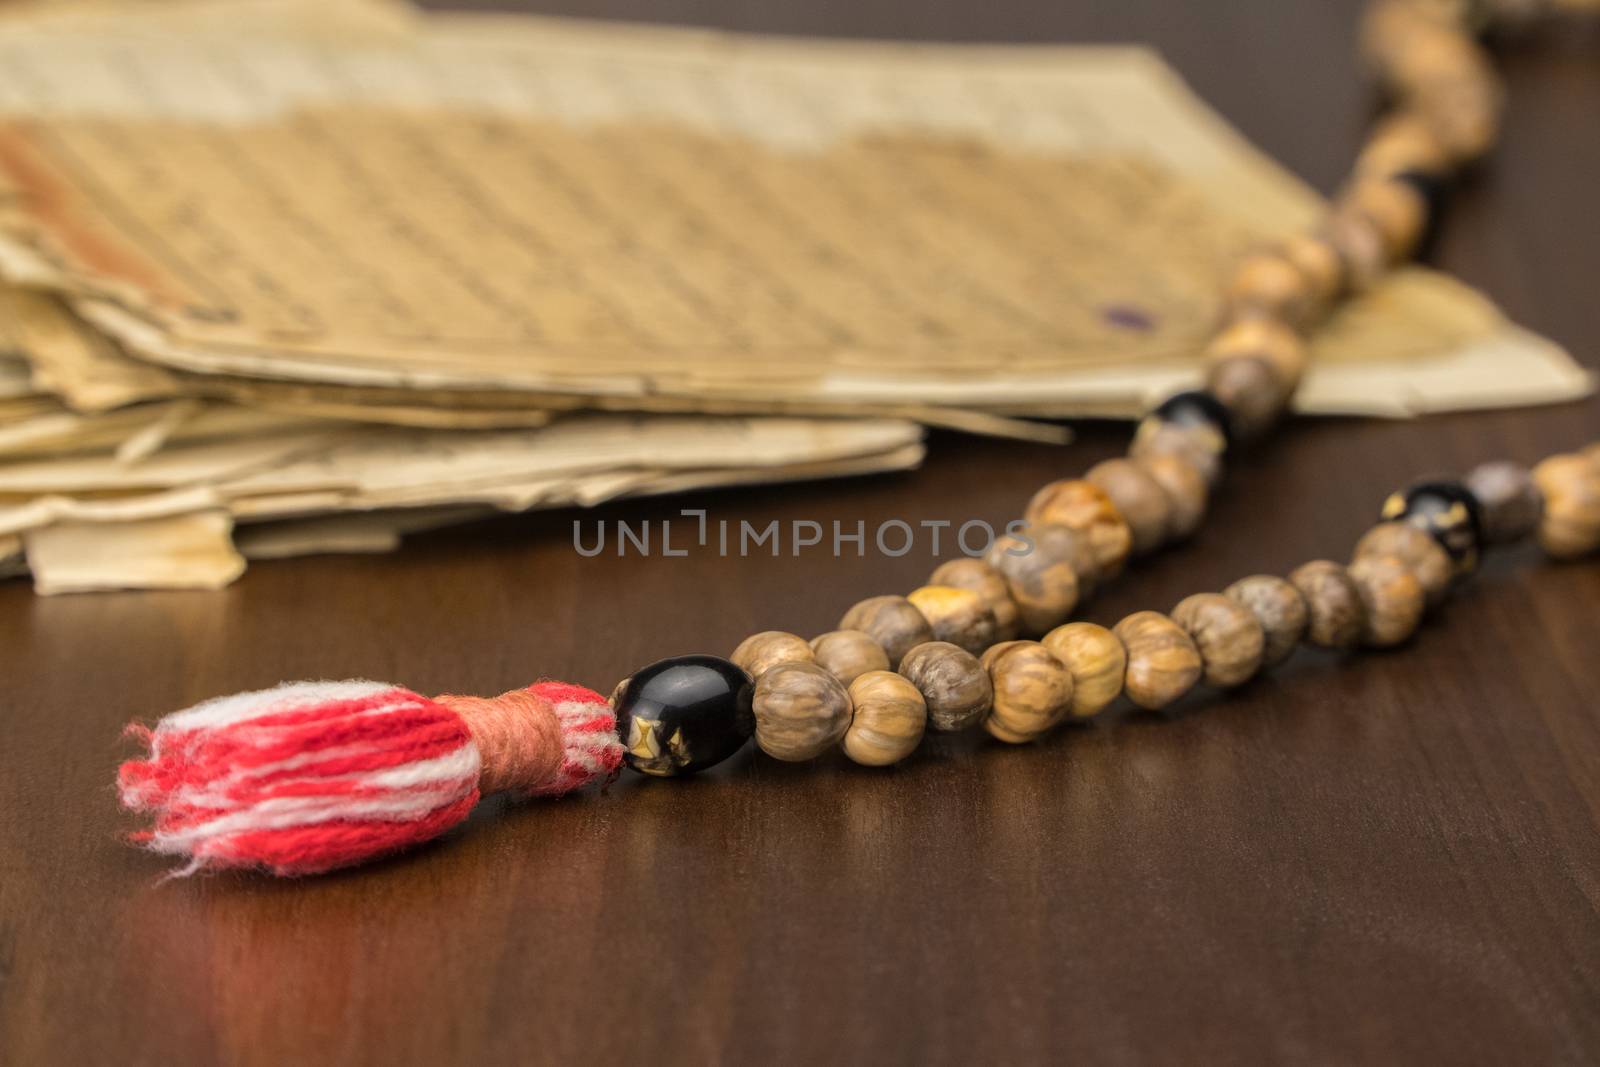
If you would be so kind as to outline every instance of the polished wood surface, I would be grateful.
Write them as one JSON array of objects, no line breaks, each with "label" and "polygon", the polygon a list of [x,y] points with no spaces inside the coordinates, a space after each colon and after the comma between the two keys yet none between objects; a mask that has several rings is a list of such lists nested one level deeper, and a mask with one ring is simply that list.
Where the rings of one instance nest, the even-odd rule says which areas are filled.
[{"label": "polished wood surface", "polygon": [[[368,676],[431,691],[494,693],[548,672],[608,690],[631,667],[678,651],[726,652],[750,632],[773,627],[817,634],[862,595],[915,588],[935,563],[930,557],[581,559],[570,546],[571,515],[530,515],[416,538],[395,556],[261,563],[226,593],[35,598],[20,581],[0,586],[0,1063],[540,1063],[592,1058],[699,1062],[1000,1061],[1079,1056],[1090,1062],[1594,1062],[1600,1041],[1600,562],[1550,566],[1529,549],[1501,555],[1404,649],[1347,657],[1307,652],[1240,692],[1189,697],[1172,714],[1124,713],[1016,749],[971,736],[937,740],[894,771],[859,769],[838,755],[797,767],[748,753],[694,782],[623,780],[606,794],[528,806],[495,802],[442,843],[368,869],[293,884],[239,874],[159,882],[167,862],[125,847],[112,785],[122,722],[283,678]],[[956,39],[1152,41],[1250,137],[1325,190],[1347,167],[1372,104],[1353,62],[1355,4],[1310,0],[928,3],[911,0],[573,0],[557,10],[797,32]],[[1260,572],[1347,554],[1388,490],[1413,477],[1503,456],[1528,460],[1600,436],[1600,400],[1557,407],[1392,423],[1303,420],[1239,461],[1195,542],[1146,562],[1095,600],[1088,617],[1104,623]],[[1510,118],[1504,148],[1455,202],[1437,260],[1496,296],[1513,316],[1600,364],[1600,243],[1593,210],[1600,177],[1600,38],[1568,33],[1509,49]],[[917,474],[696,497],[716,519],[1006,520],[1038,485],[1118,452],[1127,428],[1089,426],[1067,450],[941,435]],[[597,518],[671,518],[681,501],[606,507]]]}]

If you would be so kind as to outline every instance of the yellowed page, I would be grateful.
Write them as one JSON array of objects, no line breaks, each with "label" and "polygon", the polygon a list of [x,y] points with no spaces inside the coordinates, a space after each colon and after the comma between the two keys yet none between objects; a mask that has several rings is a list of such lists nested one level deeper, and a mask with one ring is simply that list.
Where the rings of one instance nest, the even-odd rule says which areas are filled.
[{"label": "yellowed page", "polygon": [[73,409],[82,412],[101,412],[147,400],[175,398],[185,392],[176,374],[163,368],[128,358],[119,345],[88,327],[53,293],[0,285],[0,321],[7,323],[18,348],[28,356],[34,385],[62,397]]},{"label": "yellowed page", "polygon": [[152,589],[217,589],[232,582],[244,571],[245,561],[232,546],[232,521],[225,512],[210,511],[113,525],[64,523],[28,532],[22,538],[28,565],[33,574],[35,591],[43,595],[131,588]]},{"label": "yellowed page", "polygon": [[113,523],[219,508],[250,521],[349,511],[486,502],[509,510],[585,501],[601,481],[627,471],[622,482],[631,486],[641,472],[664,476],[698,471],[708,484],[746,482],[762,471],[771,481],[829,472],[833,465],[888,469],[914,465],[921,455],[921,428],[904,421],[591,415],[570,417],[544,429],[484,431],[432,431],[358,426],[314,433],[299,429],[212,442],[174,444],[136,463],[121,462],[113,455],[80,455],[0,464],[0,536],[67,521]]},{"label": "yellowed page", "polygon": [[[1050,413],[1136,408],[1149,392],[1195,371],[1229,265],[1250,246],[1314,220],[1321,206],[1312,192],[1243,143],[1148,52],[1137,48],[972,48],[780,41],[681,31],[589,27],[545,20],[448,18],[423,22],[416,33],[301,41],[288,21],[276,31],[231,35],[212,24],[128,42],[110,29],[0,33],[0,65],[19,71],[0,91],[0,166],[14,187],[0,267],[12,280],[65,292],[80,315],[141,359],[188,372],[385,388],[502,389],[643,407],[668,400],[739,407],[916,404]],[[1357,367],[1324,393],[1314,377],[1303,401],[1314,410],[1348,410],[1365,367],[1374,385],[1404,381],[1406,367],[1492,344],[1496,368],[1448,394],[1451,406],[1502,398],[1500,386],[1538,372],[1546,399],[1583,392],[1588,380],[1557,352],[1532,348],[1453,282],[1378,291],[1317,352],[1326,365]]]}]

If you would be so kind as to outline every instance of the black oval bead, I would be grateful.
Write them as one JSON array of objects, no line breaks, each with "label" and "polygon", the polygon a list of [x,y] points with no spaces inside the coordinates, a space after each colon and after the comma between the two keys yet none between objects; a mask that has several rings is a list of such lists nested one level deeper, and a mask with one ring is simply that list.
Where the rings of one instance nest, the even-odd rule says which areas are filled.
[{"label": "black oval bead", "polygon": [[1381,517],[1387,521],[1403,521],[1428,531],[1455,562],[1458,575],[1476,569],[1483,540],[1481,506],[1475,495],[1462,484],[1454,481],[1428,481],[1418,483],[1389,495],[1382,508]]},{"label": "black oval bead", "polygon": [[1409,185],[1422,197],[1425,207],[1425,224],[1412,257],[1420,260],[1428,258],[1437,247],[1443,213],[1447,207],[1452,189],[1448,177],[1430,174],[1419,170],[1408,170],[1393,175],[1392,179]]},{"label": "black oval bead", "polygon": [[625,746],[624,762],[638,772],[659,777],[680,776],[708,768],[731,756],[753,735],[755,726],[752,705],[754,683],[746,672],[728,660],[708,655],[689,655],[662,660],[640,669],[619,687],[614,700],[619,735]]},{"label": "black oval bead", "polygon": [[1231,446],[1233,442],[1232,421],[1231,412],[1214,394],[1206,390],[1189,390],[1172,395],[1152,411],[1151,415],[1166,422],[1182,426],[1207,425],[1214,427],[1221,435],[1225,446]]}]

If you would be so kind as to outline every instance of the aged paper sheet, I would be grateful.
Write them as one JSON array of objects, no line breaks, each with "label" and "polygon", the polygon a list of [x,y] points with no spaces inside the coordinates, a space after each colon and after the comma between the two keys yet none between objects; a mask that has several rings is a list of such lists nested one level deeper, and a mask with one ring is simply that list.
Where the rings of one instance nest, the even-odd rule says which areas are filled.
[{"label": "aged paper sheet", "polygon": [[566,418],[546,428],[492,431],[436,431],[330,423],[319,429],[260,426],[255,434],[217,441],[176,442],[133,464],[100,452],[0,463],[0,536],[67,521],[111,523],[164,516],[223,507],[242,522],[390,508],[478,504],[509,510],[574,503],[595,503],[615,496],[664,491],[658,485],[687,477],[702,486],[915,467],[922,457],[921,428],[905,421],[595,415]]},{"label": "aged paper sheet", "polygon": [[245,561],[231,542],[232,520],[224,511],[199,511],[175,516],[130,522],[113,527],[94,524],[63,523],[25,533],[22,538],[37,592],[44,594],[103,591],[128,588],[163,589],[217,589],[235,580],[245,569]]},{"label": "aged paper sheet", "polygon": [[[441,17],[417,30],[326,39],[264,14],[248,36],[200,19],[182,37],[109,23],[0,31],[0,169],[11,186],[0,267],[13,281],[62,293],[72,312],[146,364],[194,374],[377,388],[510,391],[538,404],[693,405],[817,411],[913,404],[1041,414],[1125,413],[1195,370],[1198,351],[1218,312],[1218,280],[1245,249],[1316,218],[1319,198],[1243,143],[1148,52],[1137,48],[969,48],[782,41],[673,30],[600,28],[551,20]],[[1420,271],[1354,305],[1322,342],[1301,404],[1312,410],[1404,411],[1499,400],[1506,382],[1523,382],[1522,400],[1569,397],[1589,383],[1559,352],[1511,328],[1459,284]],[[1399,388],[1375,404],[1376,385],[1403,381],[1410,366],[1444,390]],[[1465,375],[1425,363],[1464,359]]]}]

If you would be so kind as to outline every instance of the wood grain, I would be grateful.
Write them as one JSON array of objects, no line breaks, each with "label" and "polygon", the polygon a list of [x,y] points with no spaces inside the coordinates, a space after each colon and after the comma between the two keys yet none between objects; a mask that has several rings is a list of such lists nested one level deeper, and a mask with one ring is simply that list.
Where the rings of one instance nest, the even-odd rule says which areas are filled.
[{"label": "wood grain", "polygon": [[[932,734],[919,755],[888,771],[854,767],[841,755],[795,767],[749,753],[693,781],[625,780],[604,796],[526,806],[496,803],[441,844],[371,869],[291,885],[235,875],[159,883],[164,862],[124,847],[111,784],[123,721],[283,678],[361,676],[400,681],[427,692],[497,692],[548,672],[608,689],[636,666],[670,653],[725,650],[764,628],[821,633],[861,596],[914,589],[938,562],[919,552],[898,558],[582,559],[570,548],[570,515],[523,516],[418,538],[397,555],[260,564],[228,592],[36,599],[19,582],[0,584],[0,1064],[535,1063],[646,1057],[677,1062],[959,1061],[1580,1063],[1600,1057],[1600,663],[1595,651],[1600,564],[1545,565],[1531,547],[1496,555],[1402,651],[1344,656],[1309,651],[1226,697],[1202,689],[1165,714],[1113,714],[1027,746]],[[912,0],[572,0],[543,10],[797,32],[956,39],[1153,41],[1245,133],[1326,191],[1344,174],[1373,101],[1355,76],[1353,2],[1317,0],[917,3]],[[1095,596],[1086,617],[1100,623],[1318,557],[1343,559],[1398,481],[1503,456],[1529,461],[1595,438],[1600,402],[1511,411],[1393,423],[1297,420],[1233,468],[1192,541],[1151,557]],[[1600,173],[1600,39],[1574,34],[1532,41],[1506,54],[1511,96],[1505,145],[1453,203],[1436,260],[1494,294],[1515,317],[1600,363],[1600,243],[1584,223]],[[922,472],[844,483],[706,495],[693,501],[734,520],[1010,519],[1038,486],[1118,453],[1128,429],[1089,426],[1069,450],[940,436]],[[603,508],[605,518],[672,517],[681,501]]]}]

